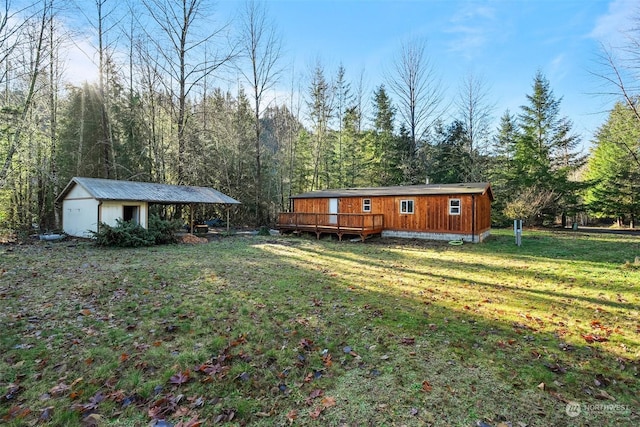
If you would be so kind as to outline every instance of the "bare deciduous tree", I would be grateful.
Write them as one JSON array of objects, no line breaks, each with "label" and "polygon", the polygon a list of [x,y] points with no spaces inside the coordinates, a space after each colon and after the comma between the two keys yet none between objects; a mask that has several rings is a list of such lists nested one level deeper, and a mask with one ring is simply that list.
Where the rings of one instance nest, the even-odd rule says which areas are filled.
[{"label": "bare deciduous tree", "polygon": [[459,116],[464,128],[465,138],[465,147],[469,155],[470,164],[466,173],[467,175],[466,180],[471,182],[483,179],[484,175],[482,171],[482,167],[479,163],[480,156],[484,154],[488,151],[491,122],[494,105],[489,100],[489,89],[485,81],[481,78],[472,74],[468,74],[463,79],[456,102]]},{"label": "bare deciduous tree", "polygon": [[[42,184],[42,193],[41,198],[46,200],[47,198],[52,199],[58,195],[60,190],[60,184],[58,174],[57,156],[58,144],[58,113],[60,101],[60,94],[62,83],[63,66],[61,62],[60,54],[60,50],[66,40],[66,34],[62,34],[58,29],[56,25],[56,16],[52,14],[49,24],[49,69],[48,78],[50,127],[49,128],[49,156]],[[52,204],[40,203],[41,209],[40,221],[43,226],[48,217],[47,210],[53,210],[53,225],[57,228],[61,226],[60,211]]]},{"label": "bare deciduous tree", "polygon": [[[640,37],[636,39],[630,35],[629,40],[629,45],[625,50],[631,50],[636,46],[639,52],[635,55],[631,51],[627,61],[623,61],[616,57],[612,49],[601,44],[601,53],[599,56],[600,65],[606,70],[603,72],[594,72],[593,74],[604,81],[606,86],[612,89],[598,95],[605,95],[617,98],[622,98],[623,102],[628,106],[640,125],[640,107],[639,96],[640,88],[637,86],[640,81],[640,76],[634,75],[636,70],[640,67]],[[623,141],[618,142],[630,155],[637,164],[640,165],[640,155],[631,147]]]},{"label": "bare deciduous tree", "polygon": [[[23,96],[13,110],[15,118],[15,124],[8,136],[6,151],[2,153],[0,172],[0,187],[5,187],[7,177],[12,165],[12,161],[22,142],[22,134],[28,124],[28,120],[32,111],[38,83],[45,69],[47,57],[45,50],[47,41],[47,34],[53,6],[53,0],[45,0],[41,4],[39,9],[23,24],[23,28],[30,27],[25,36],[30,58],[28,68],[25,73],[26,77],[26,85]],[[15,42],[14,38],[20,30],[7,28],[3,34],[9,34],[4,42],[9,43]]]},{"label": "bare deciduous tree", "polygon": [[147,28],[147,34],[158,55],[151,58],[156,61],[156,66],[162,73],[166,90],[176,102],[174,120],[177,130],[178,147],[177,152],[177,183],[185,183],[187,160],[187,139],[185,130],[190,116],[188,105],[189,96],[202,80],[236,57],[236,49],[232,46],[221,47],[211,55],[203,55],[204,49],[214,45],[214,40],[225,35],[227,26],[223,25],[217,28],[198,35],[199,25],[206,16],[210,22],[212,15],[206,8],[206,2],[202,0],[183,0],[179,2],[168,0],[143,0],[146,9],[163,36],[159,37],[151,28]]},{"label": "bare deciduous tree", "polygon": [[392,64],[392,70],[385,75],[390,90],[395,95],[399,113],[409,132],[410,142],[409,152],[415,157],[418,150],[420,141],[425,137],[431,127],[442,116],[443,88],[441,81],[436,74],[436,70],[425,52],[426,44],[423,40],[415,40],[408,43],[402,43],[399,55]]},{"label": "bare deciduous tree", "polygon": [[[599,70],[591,73],[602,81],[605,91],[596,94],[610,97],[617,101],[621,100],[632,112],[640,125],[640,7],[635,8],[635,26],[624,32],[625,43],[621,46],[615,47],[601,43],[600,53],[597,59]],[[618,144],[629,153],[635,163],[640,165],[640,154],[622,140]]]},{"label": "bare deciduous tree", "polygon": [[254,112],[255,139],[254,143],[255,149],[255,207],[257,224],[263,225],[265,221],[262,193],[263,185],[260,136],[261,132],[260,116],[265,94],[277,82],[282,70],[277,66],[281,56],[281,39],[276,30],[275,24],[268,20],[268,15],[265,3],[258,2],[254,0],[248,0],[245,4],[242,19],[242,33],[241,37],[244,53],[249,63],[249,71],[241,67],[241,72],[250,85]]}]

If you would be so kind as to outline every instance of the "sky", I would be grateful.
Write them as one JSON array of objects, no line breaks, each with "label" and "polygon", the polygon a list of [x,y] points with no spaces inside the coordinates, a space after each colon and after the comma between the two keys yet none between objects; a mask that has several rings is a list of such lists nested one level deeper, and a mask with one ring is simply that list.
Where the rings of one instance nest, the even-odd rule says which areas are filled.
[{"label": "sky", "polygon": [[[306,75],[318,59],[324,65],[326,73],[334,72],[341,63],[353,81],[357,81],[363,71],[370,92],[384,82],[384,73],[398,54],[401,44],[416,39],[426,40],[426,54],[442,82],[448,103],[457,95],[464,77],[471,74],[482,79],[490,90],[489,101],[495,105],[494,114],[496,122],[507,109],[517,114],[531,92],[534,75],[539,70],[546,76],[556,97],[562,98],[561,113],[574,121],[574,131],[582,135],[586,145],[596,130],[606,119],[612,100],[597,94],[603,92],[602,80],[593,74],[602,71],[597,59],[601,45],[620,45],[624,37],[621,31],[629,28],[640,10],[637,0],[499,0],[489,1],[425,0],[271,0],[267,2],[270,15],[282,35],[287,63],[294,64],[295,71]],[[241,2],[230,0],[221,0],[217,6],[221,13],[232,15]]]},{"label": "sky", "polygon": [[[302,81],[309,76],[312,68],[319,60],[330,78],[341,63],[354,87],[363,74],[369,100],[377,87],[384,82],[384,76],[399,53],[401,45],[419,39],[426,41],[426,54],[442,84],[446,103],[452,103],[459,91],[464,78],[471,75],[482,80],[489,90],[488,102],[494,105],[493,115],[495,125],[506,110],[516,115],[531,92],[534,76],[540,70],[548,80],[556,98],[562,98],[560,114],[573,120],[575,132],[582,136],[585,150],[598,127],[605,121],[614,99],[598,94],[604,91],[602,79],[594,75],[603,72],[598,60],[601,44],[619,46],[623,43],[625,30],[631,28],[633,17],[640,13],[637,0],[383,0],[266,0],[268,12],[282,38],[283,46],[282,64],[288,69],[276,90],[282,93],[289,93],[293,74]],[[218,0],[213,7],[216,22],[233,22],[243,4],[243,0]],[[68,72],[72,79],[84,79],[92,75],[83,53],[70,50]],[[452,108],[444,119],[448,123],[454,118],[455,112]]]}]

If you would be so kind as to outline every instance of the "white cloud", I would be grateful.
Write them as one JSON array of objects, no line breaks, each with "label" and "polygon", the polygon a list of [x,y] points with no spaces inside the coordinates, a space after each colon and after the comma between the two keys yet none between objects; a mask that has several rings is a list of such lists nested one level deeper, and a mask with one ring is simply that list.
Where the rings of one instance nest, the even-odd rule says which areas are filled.
[{"label": "white cloud", "polygon": [[495,17],[495,9],[487,6],[475,3],[470,3],[461,8],[456,14],[452,17],[451,22],[463,22],[480,19],[484,19],[493,20]]},{"label": "white cloud", "polygon": [[450,32],[456,35],[455,39],[448,44],[451,51],[460,53],[469,60],[472,57],[477,54],[479,49],[487,43],[487,37],[485,32],[483,29],[466,26],[459,26],[451,28]]},{"label": "white cloud", "polygon": [[474,3],[469,3],[456,12],[450,20],[451,26],[444,31],[453,35],[453,39],[449,44],[449,50],[457,53],[468,59],[470,59],[482,53],[480,49],[486,45],[495,27],[495,10],[485,5]]},{"label": "white cloud", "polygon": [[551,61],[548,66],[549,78],[554,82],[563,80],[566,76],[570,68],[566,63],[566,54],[562,53],[555,56]]},{"label": "white cloud", "polygon": [[640,7],[637,0],[613,0],[609,5],[607,13],[597,18],[595,25],[589,36],[607,44],[619,44],[624,38],[624,33],[632,29],[634,20],[640,13]]}]

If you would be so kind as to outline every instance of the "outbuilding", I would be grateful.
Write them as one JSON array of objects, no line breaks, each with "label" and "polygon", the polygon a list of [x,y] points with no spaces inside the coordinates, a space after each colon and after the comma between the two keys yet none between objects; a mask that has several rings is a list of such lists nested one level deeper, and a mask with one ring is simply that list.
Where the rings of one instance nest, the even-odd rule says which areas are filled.
[{"label": "outbuilding", "polygon": [[99,224],[115,225],[117,220],[132,221],[147,229],[148,225],[149,209],[150,204],[187,204],[192,206],[196,204],[222,204],[228,207],[240,203],[236,200],[212,188],[191,186],[176,185],[93,178],[73,177],[55,201],[62,205],[62,213],[63,231],[69,235],[79,237],[90,237],[92,232],[98,231]]},{"label": "outbuilding", "polygon": [[383,237],[397,237],[480,242],[490,235],[491,225],[491,205],[493,195],[490,183],[456,183],[343,189],[314,191],[290,197],[291,212],[279,214],[277,227],[284,232],[293,232],[307,231],[315,232],[318,238],[323,233],[337,234],[341,240],[343,235],[358,235],[364,240],[368,235],[379,234]]}]

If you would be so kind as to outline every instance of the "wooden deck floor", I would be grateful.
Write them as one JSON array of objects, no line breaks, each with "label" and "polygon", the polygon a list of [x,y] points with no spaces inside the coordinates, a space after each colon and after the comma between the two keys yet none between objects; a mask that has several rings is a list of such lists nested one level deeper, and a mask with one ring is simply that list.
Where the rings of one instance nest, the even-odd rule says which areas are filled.
[{"label": "wooden deck floor", "polygon": [[282,232],[310,232],[315,233],[318,240],[322,234],[336,234],[341,241],[344,235],[358,235],[363,242],[370,235],[380,234],[383,230],[383,216],[380,214],[343,214],[297,213],[280,213],[276,227]]}]

